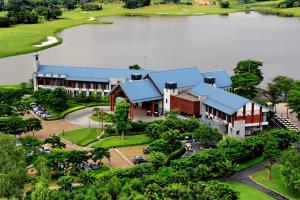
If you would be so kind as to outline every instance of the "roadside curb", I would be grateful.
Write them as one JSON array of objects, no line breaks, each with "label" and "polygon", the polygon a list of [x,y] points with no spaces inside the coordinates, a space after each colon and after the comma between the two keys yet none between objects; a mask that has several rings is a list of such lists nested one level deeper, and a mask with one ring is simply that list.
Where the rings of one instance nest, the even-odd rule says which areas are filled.
[{"label": "roadside curb", "polygon": [[288,200],[291,199],[286,196],[276,191],[275,191],[272,189],[266,186],[259,183],[253,179],[252,175],[251,175],[247,177],[256,184],[261,186],[262,187],[266,188],[266,189],[270,190],[276,194],[283,197]]}]

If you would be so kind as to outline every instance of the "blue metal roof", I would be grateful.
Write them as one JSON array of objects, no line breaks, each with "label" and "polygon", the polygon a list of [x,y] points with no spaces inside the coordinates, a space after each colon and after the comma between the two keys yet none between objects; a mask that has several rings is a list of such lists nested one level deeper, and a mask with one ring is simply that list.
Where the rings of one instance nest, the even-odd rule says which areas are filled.
[{"label": "blue metal roof", "polygon": [[207,96],[207,97],[202,103],[217,109],[221,111],[230,115],[231,115],[237,111],[237,110],[250,101],[250,100],[232,93],[226,91],[222,89],[217,88],[204,83],[201,83],[187,92],[189,93],[196,96]]},{"label": "blue metal roof", "polygon": [[204,76],[202,77],[211,77],[215,78],[216,82],[216,86],[219,88],[226,88],[231,87],[232,83],[231,78],[227,73],[225,70],[217,70],[213,71],[209,71],[200,73]]},{"label": "blue metal roof", "polygon": [[121,83],[120,86],[126,95],[132,103],[142,102],[147,101],[162,99],[162,96],[150,80],[139,80],[137,81],[136,81]]},{"label": "blue metal roof", "polygon": [[148,73],[150,77],[158,88],[159,88],[162,94],[164,89],[166,81],[167,82],[176,82],[178,87],[184,87],[195,86],[200,83],[203,82],[203,77],[202,75],[196,67],[192,67],[188,68],[183,68],[171,70],[161,71]]},{"label": "blue metal roof", "polygon": [[153,72],[149,70],[140,70],[120,69],[108,68],[86,67],[78,67],[64,66],[44,65],[40,65],[40,70],[36,73],[47,74],[62,74],[67,75],[66,81],[67,80],[89,81],[98,82],[108,82],[110,77],[111,78],[120,78],[129,79],[131,78],[131,74],[140,74],[144,76],[150,72]]}]

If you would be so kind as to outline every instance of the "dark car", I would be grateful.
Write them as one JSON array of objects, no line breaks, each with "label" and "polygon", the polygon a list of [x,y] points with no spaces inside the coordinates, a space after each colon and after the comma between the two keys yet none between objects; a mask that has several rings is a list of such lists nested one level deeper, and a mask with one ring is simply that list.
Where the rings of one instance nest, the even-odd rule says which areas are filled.
[{"label": "dark car", "polygon": [[92,170],[96,170],[99,169],[99,165],[96,163],[92,163],[90,166]]},{"label": "dark car", "polygon": [[82,169],[85,170],[91,170],[91,168],[87,163],[83,163],[81,166]]},{"label": "dark car", "polygon": [[134,164],[137,164],[144,163],[148,162],[146,158],[142,156],[134,156],[133,159],[132,158]]},{"label": "dark car", "polygon": [[143,147],[143,153],[145,154],[149,154],[150,152],[150,151],[149,147],[145,147],[144,149]]}]

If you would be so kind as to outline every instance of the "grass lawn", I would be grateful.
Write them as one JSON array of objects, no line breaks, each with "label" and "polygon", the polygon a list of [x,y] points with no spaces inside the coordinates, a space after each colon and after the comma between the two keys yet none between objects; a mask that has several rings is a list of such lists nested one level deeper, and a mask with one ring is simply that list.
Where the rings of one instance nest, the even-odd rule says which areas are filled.
[{"label": "grass lawn", "polygon": [[92,147],[118,147],[135,145],[151,143],[152,139],[144,134],[139,134],[141,135],[131,135],[125,136],[124,141],[122,141],[121,136],[113,136],[105,138],[99,141],[92,145]]},{"label": "grass lawn", "polygon": [[245,163],[240,163],[237,168],[237,171],[241,171],[245,169],[249,168],[258,164],[262,162],[263,160],[264,162],[264,160],[263,156],[258,156],[260,157],[257,157],[248,161],[244,162]]},{"label": "grass lawn", "polygon": [[266,194],[254,188],[242,183],[234,182],[229,182],[228,184],[234,188],[234,189],[240,193],[240,200],[272,200],[275,199]]},{"label": "grass lawn", "polygon": [[97,137],[101,132],[102,131],[96,128],[81,128],[83,129],[78,129],[62,133],[59,134],[59,136],[71,142],[81,146],[85,146],[95,141],[97,141]]},{"label": "grass lawn", "polygon": [[[79,10],[71,11],[64,11],[60,20],[48,21],[38,24],[24,24],[6,28],[1,28],[0,35],[0,58],[20,54],[32,52],[36,52],[44,48],[48,48],[52,46],[42,47],[34,47],[31,45],[40,43],[45,40],[47,36],[55,36],[57,32],[61,31],[64,29],[83,24],[88,24],[86,23],[94,24],[101,23],[97,20],[93,21],[87,20],[91,17],[96,18],[117,15],[153,15],[166,16],[170,15],[175,16],[196,15],[213,14],[227,14],[233,12],[243,11],[246,7],[250,7],[255,10],[273,12],[277,12],[296,15],[296,16],[300,16],[300,8],[278,9],[277,4],[282,0],[250,4],[241,4],[234,0],[231,1],[230,9],[223,9],[218,5],[209,5],[207,6],[170,4],[162,5],[154,5],[137,9],[124,9],[121,4],[114,3],[112,4],[103,4],[103,11],[97,11],[83,12]],[[58,37],[59,42],[53,45],[59,44],[63,41]],[[0,15],[4,15],[3,11]]]},{"label": "grass lawn", "polygon": [[299,200],[300,198],[300,192],[298,192],[292,191],[285,187],[281,181],[280,174],[280,166],[273,166],[272,169],[272,179],[273,180],[269,181],[268,176],[268,170],[266,169],[256,173],[252,175],[252,178],[257,182],[279,193],[280,193],[293,200]]}]

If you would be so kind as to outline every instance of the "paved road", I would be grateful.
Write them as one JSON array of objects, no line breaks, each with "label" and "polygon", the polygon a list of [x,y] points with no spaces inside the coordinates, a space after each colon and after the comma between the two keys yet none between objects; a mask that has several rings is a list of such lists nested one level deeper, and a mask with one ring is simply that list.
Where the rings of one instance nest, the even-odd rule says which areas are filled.
[{"label": "paved road", "polygon": [[[84,127],[89,127],[98,128],[102,126],[101,123],[102,122],[97,122],[90,119],[90,116],[94,113],[93,109],[96,107],[89,107],[84,109],[76,111],[72,113],[71,113],[65,117],[66,122],[76,125]],[[108,112],[109,111],[109,107],[107,106],[102,106],[104,112]]]},{"label": "paved road", "polygon": [[289,200],[289,199],[281,195],[280,194],[258,184],[249,178],[250,174],[251,176],[252,174],[262,170],[265,169],[266,165],[267,165],[267,161],[265,161],[255,166],[245,170],[238,172],[229,178],[230,181],[240,182],[255,188],[274,198],[278,200]]}]

